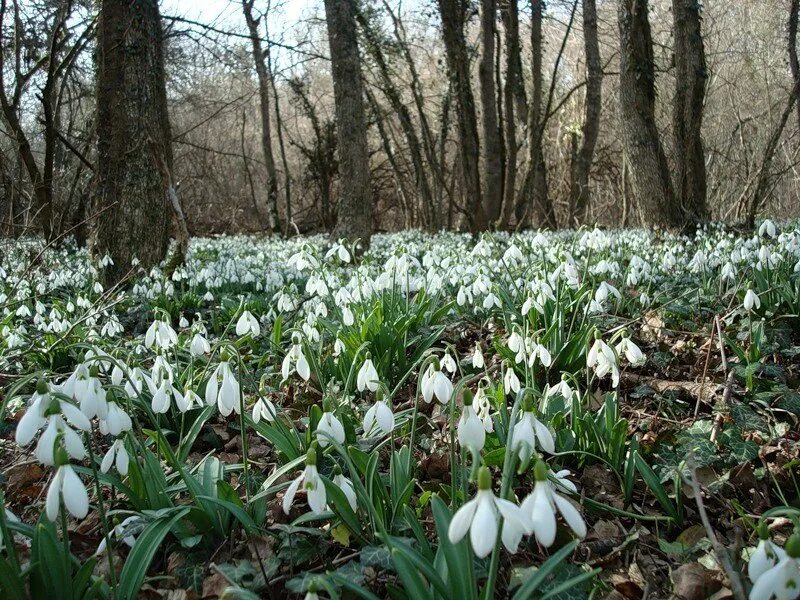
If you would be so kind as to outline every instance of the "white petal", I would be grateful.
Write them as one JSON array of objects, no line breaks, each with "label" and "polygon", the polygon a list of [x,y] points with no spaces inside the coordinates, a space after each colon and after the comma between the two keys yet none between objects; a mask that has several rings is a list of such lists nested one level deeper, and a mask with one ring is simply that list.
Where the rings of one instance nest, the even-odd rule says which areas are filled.
[{"label": "white petal", "polygon": [[533,492],[532,505],[532,514],[528,515],[533,531],[538,542],[547,548],[552,545],[555,539],[556,529],[556,521],[552,506],[547,496],[546,482],[537,482]]},{"label": "white petal", "polygon": [[[494,548],[497,538],[498,521],[493,504],[491,496],[484,496],[478,500],[478,506],[474,516],[470,530],[470,540],[475,554],[480,558],[486,557]],[[492,494],[487,491],[486,494]]]},{"label": "white petal", "polygon": [[478,504],[477,499],[472,499],[463,505],[454,515],[450,523],[448,531],[448,539],[453,544],[460,542],[470,528]]},{"label": "white petal", "polygon": [[57,519],[60,509],[61,488],[64,476],[63,468],[59,468],[50,484],[46,499],[46,513],[49,520],[54,521]]},{"label": "white petal", "polygon": [[83,519],[88,514],[89,506],[89,500],[87,491],[79,477],[70,466],[65,466],[60,468],[65,470],[63,485],[63,497],[66,508],[73,516],[79,519]]},{"label": "white petal", "polygon": [[303,480],[304,476],[302,474],[292,481],[292,482],[285,493],[282,504],[283,512],[288,515],[290,512],[291,506],[294,500],[297,491],[300,485]]},{"label": "white petal", "polygon": [[319,476],[308,479],[310,480],[306,481],[307,498],[309,506],[314,513],[318,514],[324,512],[326,507],[326,492],[325,487]]},{"label": "white petal", "polygon": [[541,449],[548,453],[553,454],[555,450],[554,440],[552,434],[548,428],[537,419],[533,418],[533,424],[538,442]]},{"label": "white petal", "polygon": [[584,538],[587,533],[587,527],[579,511],[570,501],[554,492],[551,497],[556,506],[567,524],[579,538]]}]

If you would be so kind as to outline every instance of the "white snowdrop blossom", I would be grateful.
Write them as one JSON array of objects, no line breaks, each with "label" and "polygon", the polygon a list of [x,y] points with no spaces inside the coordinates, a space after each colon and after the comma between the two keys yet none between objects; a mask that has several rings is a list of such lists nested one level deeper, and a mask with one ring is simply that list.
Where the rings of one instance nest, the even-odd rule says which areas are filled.
[{"label": "white snowdrop blossom", "polygon": [[791,600],[795,600],[800,597],[800,534],[794,533],[786,542],[783,555],[777,560],[776,564],[759,575],[755,581],[749,595],[749,600]]},{"label": "white snowdrop blossom", "polygon": [[321,448],[325,448],[330,442],[331,438],[341,445],[345,440],[345,434],[343,426],[340,420],[332,413],[332,408],[326,400],[324,411],[316,428],[316,439]]},{"label": "white snowdrop blossom", "polygon": [[597,377],[601,379],[610,374],[612,377],[612,384],[615,388],[618,386],[620,373],[616,355],[613,349],[600,339],[597,338],[587,354],[587,367],[593,369]]},{"label": "white snowdrop blossom", "polygon": [[[513,430],[513,434],[509,444],[511,451],[517,453],[522,464],[526,464],[537,447],[550,454],[555,453],[555,440],[553,434],[548,427],[539,420],[530,406],[528,406],[528,410],[523,410],[519,420]],[[529,405],[532,403],[526,398],[524,402]]]},{"label": "white snowdrop blossom", "polygon": [[758,310],[761,306],[761,302],[759,296],[752,289],[748,288],[744,297],[743,306],[746,311]]},{"label": "white snowdrop blossom", "polygon": [[194,334],[191,340],[189,349],[192,356],[199,357],[209,353],[211,349],[210,344],[200,332]]},{"label": "white snowdrop blossom", "polygon": [[258,320],[254,315],[245,309],[238,320],[236,326],[236,336],[243,337],[249,334],[253,337],[257,337],[260,335],[261,331],[260,325]]},{"label": "white snowdrop blossom", "polygon": [[358,507],[356,494],[351,480],[342,474],[341,470],[337,465],[334,472],[333,482],[344,494],[352,510],[356,512]]},{"label": "white snowdrop blossom", "polygon": [[478,369],[484,369],[485,363],[480,344],[476,342],[474,349],[471,359],[473,368]]},{"label": "white snowdrop blossom", "polygon": [[87,491],[79,477],[69,464],[62,464],[57,470],[50,484],[46,497],[46,515],[50,521],[55,521],[59,514],[62,501],[68,512],[76,518],[82,519],[87,516],[89,508],[89,499]]},{"label": "white snowdrop blossom", "polygon": [[774,543],[769,538],[769,533],[765,523],[759,526],[759,541],[756,547],[750,556],[748,564],[748,578],[754,583],[766,572],[775,566],[779,561],[785,557],[785,551]]},{"label": "white snowdrop blossom", "polygon": [[302,484],[302,489],[306,492],[308,505],[315,514],[319,514],[325,511],[327,504],[327,497],[324,484],[319,475],[317,468],[317,454],[313,447],[309,449],[306,458],[306,466],[304,470],[297,478],[292,481],[283,498],[282,507],[285,514],[289,514],[297,492]]},{"label": "white snowdrop blossom", "polygon": [[543,461],[538,461],[534,469],[536,481],[533,491],[524,499],[520,506],[523,517],[526,521],[527,533],[533,534],[538,542],[545,547],[551,546],[555,540],[556,532],[556,514],[560,513],[566,523],[579,538],[585,537],[587,533],[587,527],[578,509],[568,500],[558,493],[555,486],[549,479],[549,470]]},{"label": "white snowdrop blossom", "polygon": [[625,336],[620,341],[615,348],[618,356],[625,356],[629,363],[633,366],[641,366],[646,362],[646,358],[640,349],[629,337]]},{"label": "white snowdrop blossom", "polygon": [[457,435],[459,443],[462,447],[467,448],[475,453],[479,453],[483,448],[485,444],[486,432],[483,422],[476,412],[473,406],[474,397],[465,389],[464,398],[464,405],[457,426]]},{"label": "white snowdrop blossom", "polygon": [[129,465],[129,456],[122,440],[117,438],[106,453],[101,463],[100,471],[107,474],[113,464],[118,473],[123,476],[127,476]]},{"label": "white snowdrop blossom", "polygon": [[291,349],[286,355],[282,363],[282,367],[281,371],[284,381],[290,377],[293,368],[303,380],[308,381],[310,377],[310,366],[304,354],[298,337],[295,337]]},{"label": "white snowdrop blossom", "polygon": [[369,436],[373,434],[376,429],[380,430],[383,434],[388,435],[394,430],[395,424],[395,418],[391,409],[384,400],[378,400],[369,408],[365,414],[363,423],[364,435]]},{"label": "white snowdrop blossom", "polygon": [[521,385],[513,366],[507,364],[505,370],[503,381],[504,381],[504,390],[506,395],[515,394],[519,392],[521,388]]},{"label": "white snowdrop blossom", "polygon": [[146,332],[144,341],[145,345],[149,350],[155,347],[165,350],[170,348],[176,345],[178,340],[177,334],[168,322],[159,319],[155,319]]},{"label": "white snowdrop blossom", "polygon": [[424,401],[429,404],[435,396],[439,402],[447,405],[453,392],[453,385],[449,378],[442,372],[438,361],[431,362],[422,377],[421,386]]},{"label": "white snowdrop blossom", "polygon": [[363,392],[368,389],[371,392],[376,392],[380,383],[378,374],[370,355],[368,354],[357,374],[357,388],[359,392]]},{"label": "white snowdrop blossom", "polygon": [[210,406],[216,403],[221,414],[226,417],[235,411],[238,415],[240,411],[240,386],[231,368],[229,360],[223,355],[223,359],[212,374],[206,386],[205,397],[206,404]]},{"label": "white snowdrop blossom", "polygon": [[500,521],[502,517],[502,528],[500,532],[503,544],[509,552],[515,553],[523,536],[527,531],[526,521],[519,507],[510,501],[495,496],[492,489],[490,472],[487,467],[481,467],[478,476],[478,490],[476,496],[461,506],[452,518],[448,531],[448,537],[451,543],[455,544],[461,541],[469,531],[472,550],[478,558],[485,558],[494,548],[500,528]]},{"label": "white snowdrop blossom", "polygon": [[277,414],[274,404],[267,398],[261,395],[255,402],[252,409],[252,418],[255,423],[259,423],[263,419],[268,422],[274,422]]}]

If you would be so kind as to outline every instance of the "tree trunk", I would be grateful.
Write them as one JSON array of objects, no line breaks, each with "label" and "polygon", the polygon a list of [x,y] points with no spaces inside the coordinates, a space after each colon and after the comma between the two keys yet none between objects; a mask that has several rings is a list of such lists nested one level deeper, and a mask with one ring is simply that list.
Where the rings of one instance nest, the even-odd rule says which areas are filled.
[{"label": "tree trunk", "polygon": [[536,226],[554,228],[558,226],[547,188],[547,174],[542,145],[544,132],[542,111],[543,91],[542,53],[543,49],[542,25],[544,6],[543,0],[531,0],[532,17],[531,26],[532,89],[527,118],[528,140],[528,169],[522,197],[516,208],[517,226],[530,221]]},{"label": "tree trunk", "polygon": [[518,8],[516,0],[507,0],[507,4],[503,10],[503,20],[505,29],[506,67],[506,75],[504,88],[506,157],[503,208],[499,228],[504,229],[509,227],[516,200],[517,144],[516,127],[516,111],[528,103],[519,101],[519,90],[521,86],[524,90],[521,74],[521,70]]},{"label": "tree trunk", "polygon": [[[393,77],[380,43],[371,24],[362,11],[357,10],[357,20],[363,32],[367,51],[374,62],[380,78],[380,88],[396,115],[408,145],[408,149],[414,173],[415,184],[420,204],[427,207],[433,203],[433,197],[429,181],[421,142],[411,116],[411,112],[405,103]],[[382,117],[379,112],[373,111],[379,120],[379,124],[382,128]],[[398,171],[396,177],[402,177]]]},{"label": "tree trunk", "polygon": [[459,146],[467,221],[472,232],[484,231],[487,227],[487,217],[483,207],[480,171],[480,147],[474,99],[470,81],[470,62],[464,32],[464,26],[467,8],[464,0],[437,0],[442,23],[442,30],[446,56],[447,68],[453,96],[455,100],[459,137]]},{"label": "tree trunk", "polygon": [[675,194],[686,218],[698,222],[708,219],[706,199],[706,174],[704,148],[701,134],[707,73],[701,23],[699,0],[673,0],[675,82],[676,86],[673,107],[673,120],[675,159]]},{"label": "tree trunk", "polygon": [[355,14],[354,0],[324,0],[330,49],[334,94],[341,184],[340,189],[337,223],[332,234],[334,238],[344,238],[350,240],[360,239],[364,246],[369,246],[372,230],[372,215],[373,205],[366,134],[366,124]]},{"label": "tree trunk", "polygon": [[272,233],[281,233],[278,210],[278,187],[277,174],[272,146],[270,108],[270,74],[267,68],[265,52],[262,47],[259,29],[259,19],[254,18],[253,13],[254,0],[242,0],[243,11],[250,35],[253,59],[257,76],[261,124],[261,143],[267,174],[267,205],[269,217],[269,226]]},{"label": "tree trunk", "polygon": [[[788,47],[790,71],[793,79],[795,94],[800,88],[800,62],[798,61],[797,44],[798,20],[800,16],[800,0],[791,0],[788,24]],[[797,110],[798,124],[800,128],[800,102],[797,102]]]},{"label": "tree trunk", "polygon": [[674,194],[668,165],[660,140],[655,120],[655,78],[653,54],[647,0],[618,0],[618,22],[620,37],[619,119],[624,149],[629,159],[632,191],[647,224],[656,226],[679,227],[683,222],[681,211]]},{"label": "tree trunk", "polygon": [[164,258],[169,239],[169,213],[167,193],[159,171],[157,153],[168,169],[172,170],[171,133],[167,110],[164,70],[163,37],[157,0],[102,0],[99,19],[97,50],[98,185],[95,207],[96,217],[92,249],[97,256],[110,255],[115,263],[105,271],[106,281],[117,282],[130,271],[132,259],[136,258],[142,267],[149,268]]},{"label": "tree trunk", "polygon": [[599,133],[600,126],[603,74],[598,39],[596,0],[583,0],[583,18],[584,42],[587,66],[585,103],[581,145],[574,154],[574,160],[570,166],[570,211],[572,224],[583,224],[586,220],[590,196],[589,177],[595,148]]},{"label": "tree trunk", "polygon": [[484,211],[490,223],[494,223],[501,217],[503,174],[501,161],[502,157],[502,148],[500,136],[494,72],[495,62],[495,26],[497,9],[495,0],[481,0],[481,58],[479,66],[480,99],[481,103],[483,138],[483,187],[482,194]]}]

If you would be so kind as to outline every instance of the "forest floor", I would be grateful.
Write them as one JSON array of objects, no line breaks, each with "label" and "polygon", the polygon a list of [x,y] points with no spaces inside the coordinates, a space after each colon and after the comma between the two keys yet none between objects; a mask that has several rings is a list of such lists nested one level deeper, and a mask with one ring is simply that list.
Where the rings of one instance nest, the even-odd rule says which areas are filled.
[{"label": "forest floor", "polygon": [[42,597],[59,590],[74,598],[315,598],[572,598],[722,600],[747,594],[757,574],[747,565],[761,534],[782,547],[800,523],[800,225],[764,223],[758,231],[738,235],[714,225],[688,239],[638,230],[469,235],[410,232],[376,236],[363,256],[322,236],[290,239],[231,237],[192,240],[188,261],[169,275],[157,267],[108,290],[100,284],[103,266],[72,245],[43,250],[37,239],[8,243],[0,254],[0,384],[2,391],[0,486],[7,513],[0,515],[0,590],[4,598]]}]

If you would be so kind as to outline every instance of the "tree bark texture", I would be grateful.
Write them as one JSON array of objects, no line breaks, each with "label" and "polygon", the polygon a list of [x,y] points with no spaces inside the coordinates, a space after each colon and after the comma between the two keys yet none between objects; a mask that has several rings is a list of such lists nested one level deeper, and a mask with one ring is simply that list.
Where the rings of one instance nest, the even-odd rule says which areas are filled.
[{"label": "tree bark texture", "polygon": [[495,29],[497,10],[496,0],[481,0],[481,59],[479,65],[479,77],[483,140],[483,188],[482,193],[484,210],[490,223],[496,222],[501,216],[503,181],[502,159],[503,151],[500,134],[498,115],[498,105],[495,94],[497,89],[494,72],[495,68]]},{"label": "tree bark texture", "polygon": [[669,169],[656,126],[654,109],[656,96],[653,52],[647,0],[618,0],[618,22],[620,42],[619,120],[624,149],[629,160],[632,190],[645,223],[654,226],[679,227],[682,223],[682,215],[673,190]]},{"label": "tree bark texture", "polygon": [[580,146],[576,150],[573,161],[570,166],[570,209],[572,224],[579,224],[586,222],[590,197],[589,179],[594,152],[600,128],[603,71],[598,40],[596,0],[583,0],[583,19],[584,43],[586,58],[586,88],[584,112]]},{"label": "tree bark texture", "polygon": [[130,271],[132,259],[137,258],[145,269],[164,259],[168,243],[170,223],[167,192],[159,169],[159,157],[171,172],[172,168],[171,133],[167,110],[164,70],[163,37],[157,0],[101,0],[97,49],[98,178],[93,239],[94,253],[99,256],[110,255],[114,262],[105,272],[108,281],[116,283]]},{"label": "tree bark texture", "polygon": [[476,232],[485,230],[488,224],[487,217],[483,207],[480,171],[480,147],[474,97],[470,81],[470,63],[464,31],[467,5],[463,0],[437,0],[442,23],[442,31],[452,95],[455,101],[459,138],[460,158],[467,220],[471,231]]},{"label": "tree bark texture", "polygon": [[701,134],[707,73],[704,46],[701,29],[700,0],[673,0],[675,84],[675,93],[673,105],[673,124],[675,159],[675,192],[686,219],[698,222],[708,219],[706,199],[706,173],[704,148]]},{"label": "tree bark texture", "polygon": [[337,222],[332,237],[351,240],[360,239],[364,246],[368,246],[372,232],[372,218],[373,204],[366,133],[367,127],[364,108],[364,99],[357,34],[354,0],[324,0],[330,49],[334,94],[339,160],[340,182]]}]

